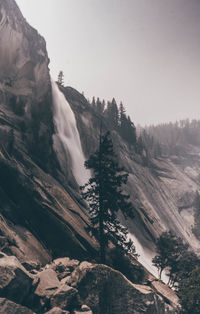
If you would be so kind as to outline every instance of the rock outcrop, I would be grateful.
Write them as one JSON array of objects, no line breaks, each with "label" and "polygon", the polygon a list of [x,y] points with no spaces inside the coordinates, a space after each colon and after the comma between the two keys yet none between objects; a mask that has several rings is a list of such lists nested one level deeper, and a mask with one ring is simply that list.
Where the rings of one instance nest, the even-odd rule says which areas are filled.
[{"label": "rock outcrop", "polygon": [[[90,222],[74,197],[73,189],[67,186],[67,179],[62,175],[53,149],[52,138],[54,131],[52,111],[52,103],[51,86],[48,65],[49,61],[44,40],[25,20],[14,0],[0,0],[0,136],[1,140],[0,147],[0,196],[1,200],[0,217],[0,249],[8,254],[17,256],[21,262],[35,262],[42,265],[48,263],[52,257],[67,255],[80,258],[88,256],[88,251],[95,255],[96,241],[89,236]],[[55,178],[60,179],[59,183]]]},{"label": "rock outcrop", "polygon": [[40,102],[49,92],[49,72],[48,67],[49,61],[47,53],[45,40],[39,35],[37,31],[28,24],[23,16],[14,0],[1,0],[0,3],[0,78],[1,89],[2,88],[10,93],[21,96],[32,96]]},{"label": "rock outcrop", "polygon": [[[49,61],[44,38],[39,35],[38,32],[27,23],[14,0],[1,0],[0,3],[0,94],[0,102],[1,122],[0,127],[1,145],[7,146],[9,139],[9,131],[14,139],[23,141],[29,152],[33,154],[33,158],[45,169],[51,169],[53,156],[52,140],[53,127],[51,85],[49,71],[48,67]],[[8,122],[8,126],[3,124],[3,120],[9,121],[11,116],[16,120],[13,128]],[[18,138],[15,130],[24,134]],[[14,118],[13,114],[17,115]]]},{"label": "rock outcrop", "polygon": [[15,256],[4,256],[0,258],[0,295],[1,297],[5,297],[17,303],[23,303],[30,293],[32,285],[33,279],[33,278],[25,269],[20,263]]},{"label": "rock outcrop", "polygon": [[[46,313],[57,314],[68,313],[79,314],[83,313],[88,314],[95,314],[102,313],[113,314],[118,313],[125,314],[135,314],[139,313],[160,314],[168,313],[175,314],[179,306],[178,299],[173,291],[160,281],[156,283],[151,281],[149,285],[145,284],[135,284],[131,282],[119,272],[107,266],[94,264],[85,261],[81,263],[77,260],[72,260],[66,257],[57,259],[38,270],[37,264],[35,270],[35,274],[27,272],[16,257],[3,255],[0,260],[1,281],[0,279],[0,313]],[[65,277],[66,271],[68,267],[68,273]],[[61,274],[62,280],[58,280]],[[65,278],[69,278],[66,282]]]},{"label": "rock outcrop", "polygon": [[[82,301],[89,305],[94,313],[107,313],[111,314],[118,313],[149,313],[153,314],[156,313],[163,314],[174,310],[173,305],[167,305],[164,301],[163,297],[149,286],[144,285],[134,284],[127,280],[127,278],[120,273],[105,265],[94,265],[86,262],[82,262],[71,275],[72,285],[78,289]],[[170,303],[169,298],[168,301]]]},{"label": "rock outcrop", "polygon": [[36,314],[33,311],[28,308],[21,305],[15,303],[5,298],[0,298],[0,313],[3,314]]}]

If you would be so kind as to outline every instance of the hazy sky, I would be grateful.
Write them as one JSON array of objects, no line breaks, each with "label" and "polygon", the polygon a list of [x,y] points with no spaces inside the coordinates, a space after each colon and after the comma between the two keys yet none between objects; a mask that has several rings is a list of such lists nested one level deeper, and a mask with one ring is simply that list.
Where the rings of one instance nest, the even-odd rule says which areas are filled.
[{"label": "hazy sky", "polygon": [[62,69],[65,75],[65,84],[74,87],[80,91],[84,91],[86,97],[98,96],[102,99],[108,100],[115,97],[118,102],[122,100],[134,123],[146,124],[171,121],[184,118],[200,118],[200,0],[45,0],[16,0],[28,22],[33,26],[45,37],[50,60],[50,67],[52,75],[56,80],[58,72]]}]

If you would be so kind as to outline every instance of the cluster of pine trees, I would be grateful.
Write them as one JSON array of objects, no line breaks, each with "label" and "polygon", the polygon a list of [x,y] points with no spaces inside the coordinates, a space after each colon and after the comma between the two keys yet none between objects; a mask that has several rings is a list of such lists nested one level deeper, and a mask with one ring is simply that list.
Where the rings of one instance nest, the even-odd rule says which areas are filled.
[{"label": "cluster of pine trees", "polygon": [[113,97],[112,101],[105,102],[105,100],[101,101],[98,97],[96,100],[94,96],[91,103],[91,105],[94,110],[104,118],[107,124],[109,130],[116,130],[125,141],[134,146],[136,146],[137,140],[136,132],[136,128],[133,122],[131,121],[130,116],[127,116],[125,108],[122,102],[121,102],[119,106],[117,104],[115,99]]},{"label": "cluster of pine trees", "polygon": [[194,223],[193,232],[198,239],[200,240],[200,195],[198,191],[197,191],[195,196],[193,205],[194,207]]},{"label": "cluster of pine trees", "polygon": [[151,136],[158,142],[160,143],[162,154],[166,156],[175,155],[182,155],[187,152],[186,149],[189,145],[200,146],[200,120],[195,120],[184,119],[186,120],[181,120],[174,123],[169,123],[161,124],[154,126],[150,126],[146,128],[146,132]]},{"label": "cluster of pine trees", "polygon": [[90,104],[95,111],[101,116],[103,120],[106,124],[107,129],[111,131],[115,130],[134,150],[136,154],[139,154],[142,158],[144,166],[150,166],[152,158],[158,158],[162,155],[161,151],[161,147],[158,141],[144,129],[139,130],[138,134],[137,134],[135,125],[131,120],[130,116],[126,114],[126,110],[122,102],[118,105],[115,99],[113,97],[112,101],[105,102],[105,100],[102,101],[98,98],[93,97],[92,101]]},{"label": "cluster of pine trees", "polygon": [[[135,124],[131,120],[130,116],[126,114],[126,110],[122,102],[118,105],[114,97],[111,101],[100,100],[98,96],[97,98],[93,97],[91,102],[88,98],[88,102],[95,111],[102,119],[106,125],[106,129],[111,131],[115,131],[134,149],[136,153],[142,156],[144,165],[149,165],[152,158],[156,158],[161,157],[161,148],[159,142],[143,128],[137,135]],[[59,86],[64,86],[64,75],[63,71],[59,71],[57,82]]]}]

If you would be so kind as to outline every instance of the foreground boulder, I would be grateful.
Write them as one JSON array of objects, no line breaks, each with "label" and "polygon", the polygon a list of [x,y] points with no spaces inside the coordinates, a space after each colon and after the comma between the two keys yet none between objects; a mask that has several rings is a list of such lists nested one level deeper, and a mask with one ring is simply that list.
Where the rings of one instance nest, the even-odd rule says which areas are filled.
[{"label": "foreground boulder", "polygon": [[70,312],[63,310],[58,307],[54,307],[54,308],[44,314],[70,314]]},{"label": "foreground boulder", "polygon": [[34,314],[34,312],[28,308],[15,303],[5,298],[0,298],[0,313],[5,314]]},{"label": "foreground boulder", "polygon": [[76,310],[75,309],[74,314],[84,314],[82,313],[87,314],[93,314],[90,308],[86,305],[82,305],[80,310]]},{"label": "foreground boulder", "polygon": [[4,254],[4,256],[0,258],[0,296],[8,298],[13,301],[17,303],[22,303],[29,294],[32,286],[33,279],[31,276],[21,264],[16,257],[12,256],[5,256]]},{"label": "foreground boulder", "polygon": [[45,269],[37,275],[38,280],[39,278],[39,283],[36,289],[35,294],[39,296],[39,297],[50,296],[60,285],[60,283],[54,270],[52,269]]},{"label": "foreground boulder", "polygon": [[96,314],[106,313],[109,314],[124,313],[128,314],[145,313],[154,314],[175,313],[172,307],[171,307],[164,302],[163,298],[154,292],[149,286],[134,284],[127,280],[120,272],[116,271],[111,268],[104,265],[93,265],[83,261],[72,274],[71,278],[73,286],[77,288],[82,301],[83,302],[91,307],[92,311]]},{"label": "foreground boulder", "polygon": [[[65,313],[65,311],[74,309],[80,306],[79,298],[77,289],[62,283],[63,282],[59,281],[56,273],[50,266],[54,267],[54,264],[50,265],[49,264],[49,268],[45,269],[39,273],[35,276],[36,286],[33,297],[31,303],[35,309],[40,310],[46,311],[54,308],[55,313],[57,313],[59,307],[59,311],[64,311],[60,313]],[[64,273],[66,271],[63,269]]]},{"label": "foreground boulder", "polygon": [[67,310],[69,309],[70,310],[78,306],[79,304],[78,297],[78,293],[77,289],[74,288],[66,285],[62,285],[61,287],[57,289],[53,295],[51,297],[50,301],[50,305],[52,308],[58,306],[62,309]]}]

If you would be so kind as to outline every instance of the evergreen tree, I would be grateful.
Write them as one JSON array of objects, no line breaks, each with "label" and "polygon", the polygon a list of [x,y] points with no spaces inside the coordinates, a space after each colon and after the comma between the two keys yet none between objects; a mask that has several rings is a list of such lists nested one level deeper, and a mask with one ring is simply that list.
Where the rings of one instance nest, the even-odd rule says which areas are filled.
[{"label": "evergreen tree", "polygon": [[121,136],[129,143],[133,145],[137,144],[136,143],[136,129],[133,123],[130,118],[130,116],[127,117],[125,111],[125,109],[121,101],[119,109],[119,131]]},{"label": "evergreen tree", "polygon": [[192,314],[196,314],[200,313],[200,267],[198,264],[193,270],[188,278],[181,281],[179,287],[178,291],[178,295],[180,299],[180,302],[182,306],[182,313],[188,314],[188,313]]},{"label": "evergreen tree", "polygon": [[92,106],[94,109],[96,105],[96,101],[94,96],[93,96],[91,106],[92,104]]},{"label": "evergreen tree", "polygon": [[64,75],[63,71],[60,71],[58,75],[58,78],[57,83],[62,86],[64,86]]},{"label": "evergreen tree", "polygon": [[117,104],[114,98],[113,97],[112,102],[108,102],[107,107],[105,114],[105,115],[107,119],[109,124],[109,127],[112,131],[113,129],[117,130],[119,123],[119,111],[117,105]]},{"label": "evergreen tree", "polygon": [[113,147],[113,146],[109,131],[103,137],[100,131],[100,136],[99,149],[93,154],[90,157],[85,163],[85,168],[93,170],[93,175],[85,185],[81,189],[83,198],[89,203],[91,221],[98,229],[99,233],[100,255],[100,259],[102,263],[105,263],[106,248],[109,240],[122,248],[127,252],[134,253],[133,242],[127,239],[127,229],[121,225],[117,217],[117,213],[120,209],[126,218],[128,216],[133,218],[133,209],[132,205],[129,201],[129,195],[124,194],[122,190],[122,185],[127,183],[128,174],[124,172],[124,169],[119,167]]},{"label": "evergreen tree", "polygon": [[122,130],[126,119],[126,112],[122,102],[121,101],[119,108],[119,112],[120,126]]},{"label": "evergreen tree", "polygon": [[136,146],[136,151],[138,154],[143,155],[144,148],[143,139],[142,141],[142,137],[143,136],[139,135]]},{"label": "evergreen tree", "polygon": [[199,240],[200,238],[200,195],[197,190],[196,192],[194,202],[194,209],[195,207],[194,215],[194,225],[193,230],[192,230],[195,235]]},{"label": "evergreen tree", "polygon": [[166,231],[168,232],[163,232],[156,242],[156,250],[157,254],[152,260],[153,265],[156,266],[159,272],[159,276],[160,280],[163,270],[167,268],[169,271],[168,275],[169,277],[169,283],[173,286],[178,279],[178,274],[180,270],[179,267],[180,267],[179,262],[184,260],[183,256],[187,253],[188,247],[188,245],[184,243],[182,239],[178,237],[177,237],[170,231]]},{"label": "evergreen tree", "polygon": [[96,108],[98,113],[103,114],[105,107],[104,109],[105,104],[105,100],[104,102],[101,102],[98,96],[96,103]]}]

